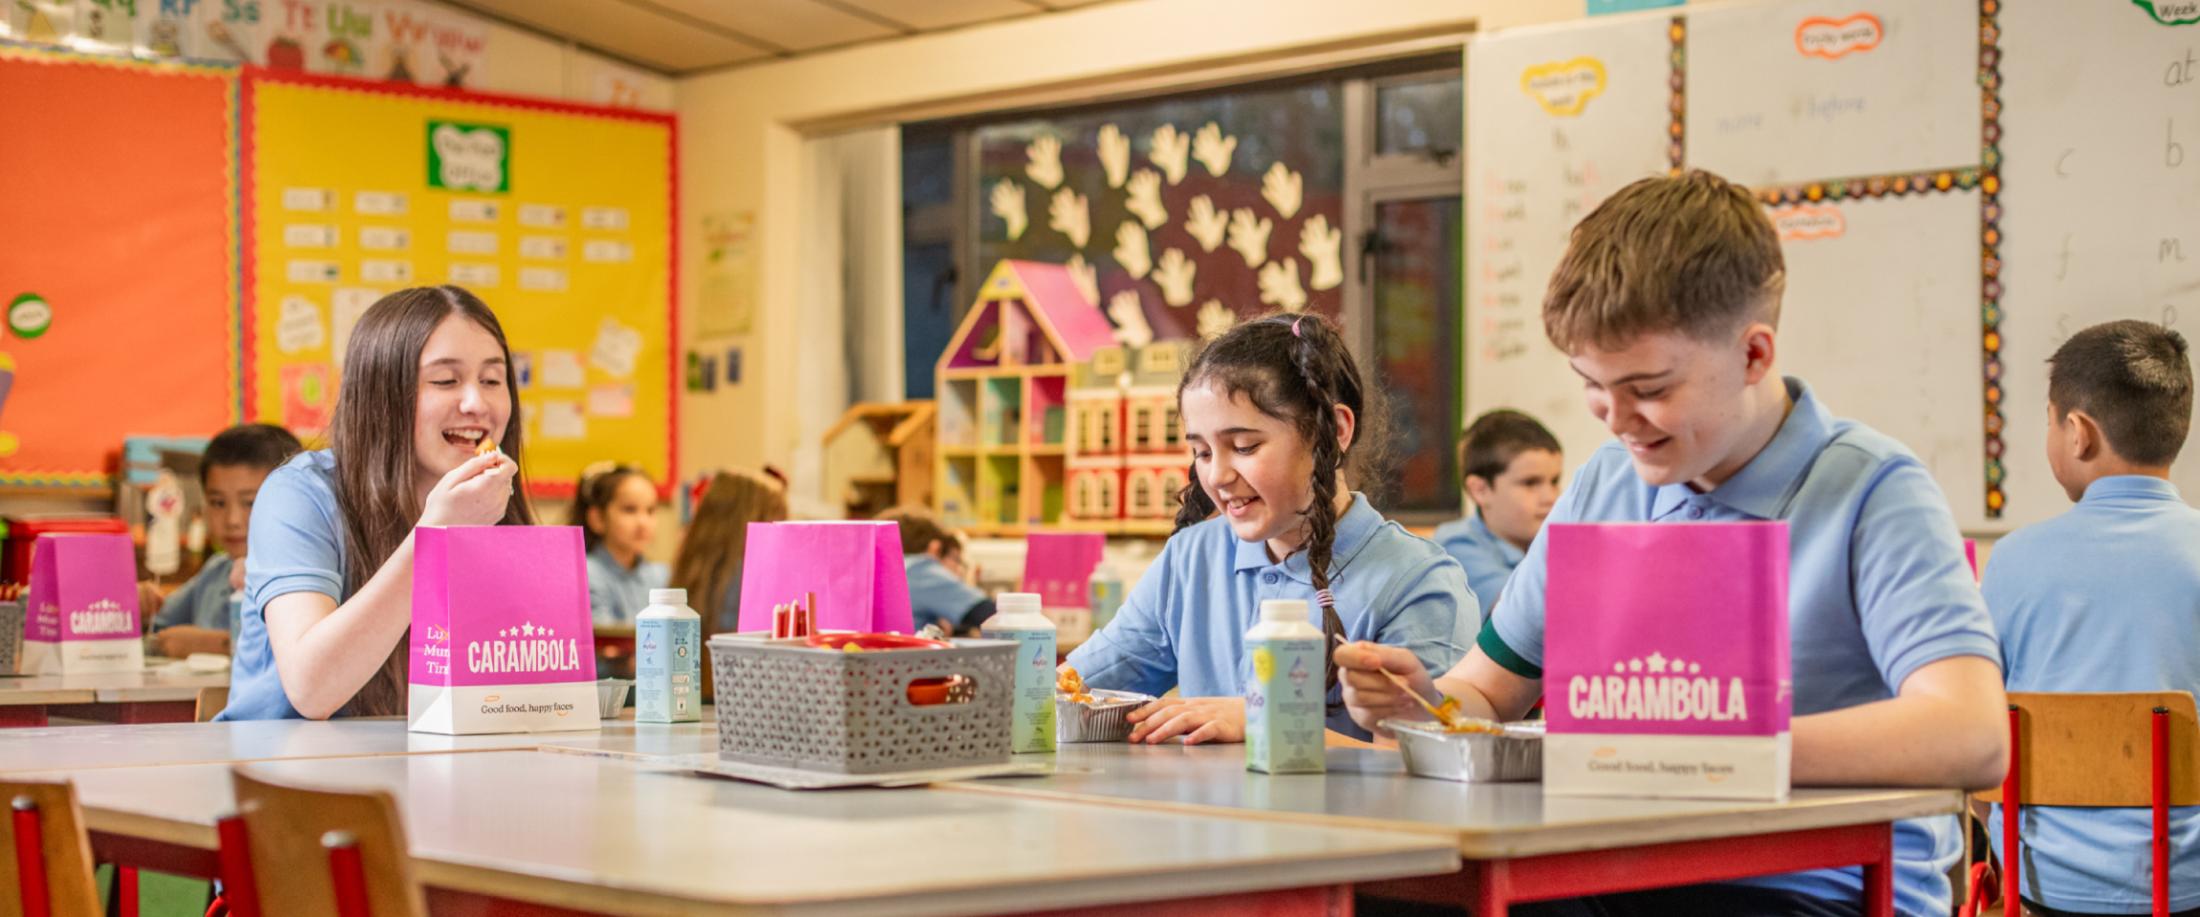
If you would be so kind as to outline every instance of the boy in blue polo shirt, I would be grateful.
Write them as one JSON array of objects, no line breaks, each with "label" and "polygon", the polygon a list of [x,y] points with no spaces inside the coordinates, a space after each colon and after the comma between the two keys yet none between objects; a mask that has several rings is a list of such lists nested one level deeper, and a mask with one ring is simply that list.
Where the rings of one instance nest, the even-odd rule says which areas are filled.
[{"label": "boy in blue polo shirt", "polygon": [[[1777,332],[1784,268],[1776,233],[1749,191],[1701,171],[1638,181],[1615,194],[1576,226],[1543,306],[1546,331],[1584,381],[1589,410],[1615,435],[1580,468],[1548,518],[1551,523],[1785,520],[1790,528],[1789,603],[1793,682],[1792,777],[1796,784],[1991,787],[2007,767],[2006,720],[1996,641],[1948,505],[1921,462],[1895,440],[1833,415],[1803,381],[1776,373]],[[1434,681],[1413,657],[1390,648],[1355,643],[1336,652],[1353,718],[1362,724],[1425,715],[1376,669],[1408,675],[1423,693],[1441,689],[1477,716],[1510,720],[1524,714],[1541,694],[1547,535],[1537,536],[1466,659]],[[1860,914],[1861,873],[1851,867],[1523,907],[1516,914]],[[1956,819],[1947,816],[1898,823],[1895,830],[1895,905],[1909,917],[1942,917],[1951,909],[1947,872],[1962,851]]]},{"label": "boy in blue polo shirt", "polygon": [[[2076,506],[2056,518],[2011,533],[1991,552],[1983,589],[2001,639],[2008,687],[2012,691],[2200,691],[2200,648],[2191,637],[2200,627],[2200,515],[2166,478],[2191,429],[2195,384],[2184,337],[2147,321],[2117,321],[2084,329],[2064,343],[2050,360],[2048,456],[2052,474]],[[2151,913],[2150,811],[2135,809],[2025,806],[2023,810],[2025,908],[2038,916]],[[2193,808],[2177,808],[2172,814],[2171,909],[2200,910],[2200,819]],[[2002,838],[1998,805],[1990,832],[1998,855]]]},{"label": "boy in blue polo shirt", "polygon": [[913,622],[918,628],[935,623],[950,634],[973,634],[995,611],[994,601],[964,579],[960,542],[954,535],[942,528],[926,510],[913,507],[899,507],[882,512],[877,519],[897,523],[904,553],[906,580],[910,591]]},{"label": "boy in blue polo shirt", "polygon": [[1512,571],[1517,567],[1559,496],[1563,453],[1555,436],[1528,414],[1502,408],[1479,416],[1462,435],[1459,449],[1464,489],[1473,506],[1468,517],[1438,526],[1433,539],[1465,569],[1469,584],[1480,603],[1482,616],[1487,619]]}]

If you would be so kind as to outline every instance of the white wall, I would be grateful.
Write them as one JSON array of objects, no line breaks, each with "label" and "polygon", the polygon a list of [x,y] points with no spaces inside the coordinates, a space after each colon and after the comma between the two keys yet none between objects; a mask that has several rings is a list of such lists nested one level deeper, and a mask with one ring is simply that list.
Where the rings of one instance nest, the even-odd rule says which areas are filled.
[{"label": "white wall", "polygon": [[[1072,103],[1131,92],[1149,93],[1347,65],[1412,49],[1440,48],[1471,31],[1584,16],[1583,0],[1395,0],[1342,4],[1327,0],[1126,0],[1071,11],[922,36],[680,80],[675,95],[681,123],[682,308],[692,310],[701,273],[700,220],[708,212],[748,212],[756,217],[758,314],[754,333],[734,341],[681,341],[721,352],[730,343],[744,348],[744,382],[706,394],[682,394],[681,467],[785,462],[798,451],[801,426],[792,407],[799,360],[838,352],[799,336],[801,241],[811,219],[800,185],[804,133],[1022,106]],[[680,327],[695,328],[690,311]]]}]

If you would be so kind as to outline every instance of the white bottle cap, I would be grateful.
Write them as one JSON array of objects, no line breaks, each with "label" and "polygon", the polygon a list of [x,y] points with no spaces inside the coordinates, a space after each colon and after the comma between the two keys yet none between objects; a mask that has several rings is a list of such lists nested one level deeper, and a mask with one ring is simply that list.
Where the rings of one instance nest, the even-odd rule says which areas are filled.
[{"label": "white bottle cap", "polygon": [[677,588],[650,589],[648,595],[650,605],[674,605],[685,606],[687,598],[685,589]]},{"label": "white bottle cap", "polygon": [[1265,623],[1310,623],[1309,605],[1306,601],[1298,599],[1264,599],[1260,606],[1260,622]]},{"label": "white bottle cap", "polygon": [[1026,613],[1037,614],[1041,613],[1042,606],[1041,597],[1036,593],[1000,593],[995,600],[996,612],[1003,615]]}]

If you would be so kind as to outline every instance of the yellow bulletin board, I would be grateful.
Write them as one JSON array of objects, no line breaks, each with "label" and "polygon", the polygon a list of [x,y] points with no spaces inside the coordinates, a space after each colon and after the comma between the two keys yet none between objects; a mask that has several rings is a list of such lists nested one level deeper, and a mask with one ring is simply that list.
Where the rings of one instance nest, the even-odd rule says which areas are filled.
[{"label": "yellow bulletin board", "polygon": [[498,314],[513,350],[524,440],[522,460],[533,494],[569,495],[581,468],[600,459],[637,463],[665,487],[675,480],[675,121],[666,115],[247,69],[242,91],[247,412],[311,436],[326,427],[334,405],[339,356],[356,319],[380,296],[405,287],[450,283],[474,291]]}]

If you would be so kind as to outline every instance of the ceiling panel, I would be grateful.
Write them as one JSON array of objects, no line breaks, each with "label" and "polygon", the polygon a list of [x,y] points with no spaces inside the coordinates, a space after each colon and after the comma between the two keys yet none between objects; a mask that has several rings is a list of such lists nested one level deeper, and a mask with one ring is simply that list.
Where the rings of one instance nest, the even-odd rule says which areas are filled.
[{"label": "ceiling panel", "polygon": [[570,41],[653,70],[674,75],[794,56],[807,52],[1092,5],[1109,0],[443,0],[449,4],[545,34],[558,41]]},{"label": "ceiling panel", "polygon": [[648,0],[653,4],[767,42],[781,48],[797,52],[907,34],[910,30],[875,20],[859,10],[853,12],[812,0]]},{"label": "ceiling panel", "polygon": [[672,73],[738,64],[771,56],[769,50],[637,4],[599,0],[452,0],[455,5],[466,7],[599,50],[663,72]]},{"label": "ceiling panel", "polygon": [[1043,12],[1044,8],[1023,0],[837,0],[841,5],[859,9],[923,30],[938,30]]}]

